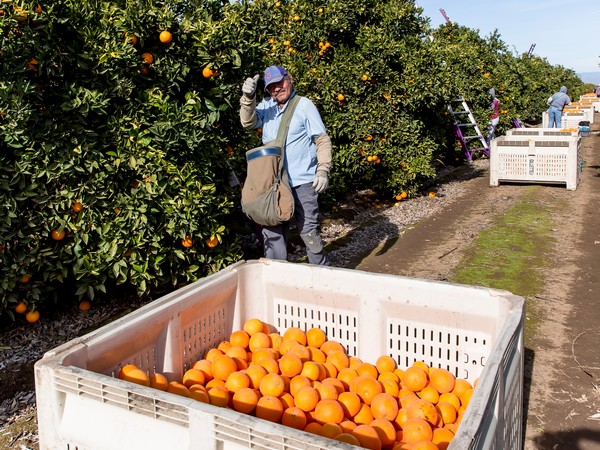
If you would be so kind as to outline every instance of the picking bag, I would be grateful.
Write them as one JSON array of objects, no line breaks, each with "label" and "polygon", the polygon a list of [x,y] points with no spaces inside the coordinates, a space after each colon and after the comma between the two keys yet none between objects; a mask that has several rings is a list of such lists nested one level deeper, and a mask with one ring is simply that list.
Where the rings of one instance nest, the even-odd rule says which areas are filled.
[{"label": "picking bag", "polygon": [[246,151],[247,169],[247,177],[242,189],[241,202],[242,210],[246,216],[258,224],[264,226],[275,226],[286,222],[292,219],[294,215],[294,200],[284,163],[285,159],[285,143],[289,126],[293,112],[300,97],[296,94],[289,102],[281,121],[276,140],[263,146]]}]

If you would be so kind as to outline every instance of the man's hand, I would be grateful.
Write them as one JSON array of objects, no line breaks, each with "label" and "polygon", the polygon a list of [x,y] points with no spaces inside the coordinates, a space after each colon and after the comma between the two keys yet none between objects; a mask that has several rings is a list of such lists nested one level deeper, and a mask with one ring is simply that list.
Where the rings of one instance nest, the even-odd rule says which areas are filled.
[{"label": "man's hand", "polygon": [[323,171],[318,171],[312,184],[312,185],[315,190],[315,192],[320,193],[326,190],[327,189],[329,184],[327,172]]},{"label": "man's hand", "polygon": [[255,75],[253,78],[249,77],[246,79],[242,87],[242,91],[244,95],[250,98],[254,98],[256,89],[257,87],[257,83],[260,77],[260,75]]}]

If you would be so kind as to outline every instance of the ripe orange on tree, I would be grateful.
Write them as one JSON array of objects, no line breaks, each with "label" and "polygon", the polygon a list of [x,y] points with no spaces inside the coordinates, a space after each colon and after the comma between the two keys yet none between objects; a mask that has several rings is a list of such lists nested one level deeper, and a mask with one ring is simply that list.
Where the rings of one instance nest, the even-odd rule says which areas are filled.
[{"label": "ripe orange on tree", "polygon": [[345,96],[343,94],[339,93],[337,96],[338,101],[340,101],[340,102],[345,100]]},{"label": "ripe orange on tree", "polygon": [[90,301],[86,300],[82,300],[79,305],[79,309],[82,311],[88,311],[91,309],[91,305]]},{"label": "ripe orange on tree", "polygon": [[215,73],[209,66],[205,66],[202,71],[202,75],[206,78],[210,78],[216,75],[215,74]]},{"label": "ripe orange on tree", "polygon": [[217,237],[215,236],[210,237],[212,238],[206,239],[206,243],[209,248],[213,248],[217,246],[219,243],[219,241]]},{"label": "ripe orange on tree", "polygon": [[34,323],[38,321],[40,317],[40,315],[39,311],[35,310],[31,310],[26,314],[26,318],[27,322],[32,323]]},{"label": "ripe orange on tree", "polygon": [[58,241],[63,239],[65,237],[66,233],[64,229],[60,231],[58,230],[60,229],[55,229],[51,232],[51,236],[53,239]]},{"label": "ripe orange on tree", "polygon": [[165,30],[161,32],[159,36],[159,39],[161,43],[166,44],[170,43],[172,40],[172,34],[168,31]]},{"label": "ripe orange on tree", "polygon": [[83,206],[81,202],[78,201],[77,198],[71,207],[73,211],[77,213],[81,211],[83,208]]},{"label": "ripe orange on tree", "polygon": [[25,275],[23,275],[20,281],[22,283],[26,283],[30,281],[31,277],[31,275],[27,274]]},{"label": "ripe orange on tree", "polygon": [[152,54],[148,52],[144,52],[141,56],[142,59],[145,64],[151,64],[154,60],[153,56]]},{"label": "ripe orange on tree", "polygon": [[185,235],[187,236],[181,241],[182,246],[186,248],[190,248],[193,244],[193,241],[189,235]]},{"label": "ripe orange on tree", "polygon": [[23,301],[19,301],[15,307],[15,312],[22,314],[26,312],[27,310],[27,306]]}]

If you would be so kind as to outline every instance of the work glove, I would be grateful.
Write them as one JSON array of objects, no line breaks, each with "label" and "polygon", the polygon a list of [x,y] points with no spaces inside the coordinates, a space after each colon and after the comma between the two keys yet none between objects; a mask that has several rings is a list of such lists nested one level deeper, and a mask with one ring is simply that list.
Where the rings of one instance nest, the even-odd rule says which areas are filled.
[{"label": "work glove", "polygon": [[315,192],[320,193],[326,190],[327,189],[329,184],[327,172],[323,171],[318,171],[312,184],[313,188],[314,188]]},{"label": "work glove", "polygon": [[248,77],[245,81],[242,87],[242,90],[243,94],[249,98],[254,98],[256,89],[257,87],[257,83],[260,77],[258,74],[253,77]]}]

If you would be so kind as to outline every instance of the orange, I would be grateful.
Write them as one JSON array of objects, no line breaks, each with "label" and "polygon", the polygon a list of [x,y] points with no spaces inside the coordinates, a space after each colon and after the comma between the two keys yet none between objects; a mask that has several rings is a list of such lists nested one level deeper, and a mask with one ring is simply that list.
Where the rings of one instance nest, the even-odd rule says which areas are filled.
[{"label": "orange", "polygon": [[198,361],[191,367],[193,368],[202,371],[205,377],[205,381],[207,382],[213,379],[212,370],[212,362],[207,359],[203,359]]},{"label": "orange", "polygon": [[291,377],[293,377],[301,373],[303,368],[303,362],[297,354],[292,352],[288,352],[279,359],[279,366],[281,374]]},{"label": "orange", "polygon": [[258,360],[258,364],[262,366],[266,369],[268,373],[272,373],[279,374],[279,366],[278,362],[274,359],[270,358],[266,358],[259,361]]},{"label": "orange", "polygon": [[307,346],[307,337],[304,331],[297,327],[290,327],[284,332],[283,336],[283,340],[290,339],[294,340],[303,346]]},{"label": "orange", "polygon": [[242,360],[246,361],[248,357],[248,354],[244,348],[240,346],[236,346],[232,345],[223,353],[228,356],[235,359],[236,358],[242,359]]},{"label": "orange", "polygon": [[141,56],[143,63],[147,64],[151,64],[154,60],[153,56],[152,54],[148,52],[144,52]]},{"label": "orange", "polygon": [[237,411],[242,413],[249,414],[254,411],[259,400],[259,394],[253,389],[249,387],[244,387],[239,389],[233,394],[232,403],[232,407]]},{"label": "orange", "polygon": [[205,388],[208,390],[214,387],[225,387],[225,381],[220,379],[214,378],[213,379],[209,381],[205,384]]},{"label": "orange", "polygon": [[358,373],[355,370],[348,367],[349,368],[344,368],[339,370],[337,377],[344,385],[346,389],[349,389],[349,386],[351,382],[354,378],[358,377]]},{"label": "orange", "polygon": [[72,210],[77,213],[81,211],[83,208],[83,207],[82,203],[77,200],[75,200],[75,201],[71,207]]},{"label": "orange", "polygon": [[229,391],[234,393],[241,389],[250,387],[251,381],[250,377],[246,373],[239,371],[237,371],[230,374],[227,378],[225,382],[225,386]]},{"label": "orange", "polygon": [[285,390],[285,382],[281,375],[274,373],[269,373],[263,377],[259,385],[259,389],[262,395],[267,396],[273,396],[278,397],[282,395]]},{"label": "orange", "polygon": [[189,394],[189,398],[191,398],[197,401],[204,403],[210,403],[210,399],[208,394],[206,390],[190,390]]},{"label": "orange", "polygon": [[221,407],[226,407],[229,402],[229,398],[230,394],[226,387],[222,386],[214,386],[207,391],[209,399],[210,404]]},{"label": "orange", "polygon": [[420,441],[427,440],[431,440],[433,436],[433,432],[431,427],[429,423],[425,420],[421,418],[413,418],[408,420],[404,423],[403,430],[403,436],[404,442],[409,443],[414,443]]},{"label": "orange", "polygon": [[434,387],[440,394],[452,392],[455,386],[456,379],[454,375],[450,372],[448,370],[439,368],[440,369],[431,370],[429,375],[430,381],[430,385]]},{"label": "orange", "polygon": [[378,433],[372,426],[365,424],[360,424],[352,431],[352,435],[356,437],[359,441],[361,446],[368,449],[373,450],[381,450],[382,446],[382,443]]},{"label": "orange", "polygon": [[275,359],[279,358],[279,353],[271,348],[259,348],[250,353],[252,362],[258,362],[264,359]]},{"label": "orange", "polygon": [[309,350],[310,358],[311,360],[322,364],[326,362],[326,355],[320,350],[316,347],[308,345],[305,347]]},{"label": "orange", "polygon": [[38,321],[40,317],[40,314],[38,310],[34,310],[27,312],[27,313],[25,317],[27,322],[30,323],[34,323]]},{"label": "orange", "polygon": [[323,423],[321,428],[319,431],[319,435],[330,439],[333,439],[339,435],[343,432],[342,428],[336,423],[330,422],[332,423]]},{"label": "orange", "polygon": [[294,396],[295,405],[306,412],[313,411],[316,407],[319,401],[319,395],[318,391],[314,388],[310,386],[306,386],[298,389],[298,390]]},{"label": "orange", "polygon": [[296,397],[296,395],[300,388],[305,387],[312,387],[312,381],[306,377],[301,375],[297,375],[290,380],[289,391],[292,395],[292,396]]},{"label": "orange", "polygon": [[251,318],[246,321],[243,326],[243,330],[250,336],[258,332],[262,332],[263,330],[263,323],[260,319],[256,318]]},{"label": "orange", "polygon": [[211,348],[211,349],[207,351],[204,358],[212,363],[213,363],[216,357],[224,354],[222,351],[217,348]]},{"label": "orange", "polygon": [[82,300],[79,305],[79,309],[82,311],[89,311],[91,308],[91,303],[87,300]]},{"label": "orange", "polygon": [[248,344],[249,351],[254,351],[259,349],[270,348],[271,346],[271,340],[268,334],[266,334],[261,331],[250,336]]},{"label": "orange", "polygon": [[466,389],[459,397],[459,398],[461,402],[461,406],[467,407],[469,403],[474,391],[473,389]]},{"label": "orange", "polygon": [[231,344],[229,341],[223,340],[217,345],[217,349],[219,349],[224,355],[230,349],[232,345]]},{"label": "orange", "polygon": [[183,376],[182,383],[188,388],[195,384],[199,384],[202,385],[206,382],[204,374],[201,370],[192,368],[185,372]]},{"label": "orange", "polygon": [[149,376],[150,387],[157,389],[164,391],[166,391],[168,387],[168,382],[165,376],[160,373],[155,373]]},{"label": "orange", "polygon": [[182,384],[178,382],[174,381],[172,381],[168,384],[167,388],[167,392],[186,397],[190,397],[189,396],[190,393],[188,388]]},{"label": "orange", "polygon": [[443,402],[447,402],[453,405],[456,410],[460,409],[461,403],[460,405],[460,400],[456,394],[452,393],[446,393],[440,395],[438,404],[439,403]]},{"label": "orange", "polygon": [[398,398],[399,392],[400,390],[398,382],[395,381],[390,379],[382,379],[384,380],[380,380],[384,389],[384,392],[389,394],[397,398]]},{"label": "orange", "polygon": [[317,422],[310,422],[305,426],[304,431],[306,432],[318,435],[322,427],[322,425]]},{"label": "orange", "polygon": [[421,418],[428,421],[432,425],[437,424],[439,418],[436,407],[431,403],[424,400],[420,399],[417,400],[408,407],[408,415],[409,419],[416,418]]},{"label": "orange", "polygon": [[361,376],[365,376],[377,379],[379,375],[378,368],[377,370],[376,366],[370,363],[363,362],[356,367],[356,370],[360,377]]},{"label": "orange", "polygon": [[230,336],[229,340],[233,346],[238,346],[248,350],[248,346],[250,337],[246,331],[242,330],[237,330],[232,332]]},{"label": "orange", "polygon": [[351,356],[350,358],[349,356],[349,367],[352,369],[356,370],[358,366],[360,366],[363,362],[361,359],[355,356]]},{"label": "orange", "polygon": [[344,410],[341,404],[337,400],[331,399],[321,399],[317,404],[315,408],[315,417],[316,421],[322,424],[327,423],[334,423],[339,424],[345,419]]},{"label": "orange", "polygon": [[423,441],[414,442],[410,448],[412,450],[439,450],[439,447],[435,444],[429,440],[421,440]]},{"label": "orange", "polygon": [[336,378],[332,377],[328,377],[324,379],[323,379],[321,383],[326,385],[330,385],[334,387],[336,390],[338,395],[344,392],[345,388],[342,382]]},{"label": "orange", "polygon": [[398,412],[397,416],[394,420],[394,424],[395,423],[397,427],[402,428],[404,427],[404,425],[408,419],[408,408],[401,408]]},{"label": "orange", "polygon": [[444,424],[449,424],[456,422],[458,414],[457,410],[451,403],[447,402],[441,402],[436,405],[438,412],[442,419]]},{"label": "orange", "polygon": [[344,412],[346,418],[353,418],[360,411],[362,404],[359,396],[355,393],[346,391],[339,394],[337,401],[343,406]]},{"label": "orange", "polygon": [[431,440],[433,443],[437,445],[439,450],[446,450],[449,444],[454,437],[454,434],[449,430],[445,428],[437,428],[433,430],[433,436]]},{"label": "orange", "polygon": [[387,355],[381,355],[376,361],[375,365],[379,373],[392,372],[397,368],[397,364],[395,360],[391,357]]},{"label": "orange", "polygon": [[59,229],[53,229],[51,233],[51,237],[55,240],[62,240],[65,236],[65,230],[63,229],[59,231]]},{"label": "orange", "polygon": [[427,373],[420,367],[414,365],[405,370],[402,381],[402,385],[414,392],[421,391],[429,382]]},{"label": "orange", "polygon": [[260,398],[257,403],[256,407],[255,412],[256,417],[270,421],[278,423],[281,419],[283,414],[283,406],[279,398],[269,395],[267,395]]},{"label": "orange", "polygon": [[370,404],[372,413],[374,418],[378,419],[395,420],[399,411],[399,407],[398,400],[394,397],[389,394],[385,393],[380,393],[373,397]]},{"label": "orange", "polygon": [[124,374],[123,379],[127,381],[145,386],[150,386],[150,379],[147,373],[141,369],[135,368],[137,369],[130,370]]},{"label": "orange", "polygon": [[30,281],[31,279],[31,275],[27,274],[25,276],[24,274],[20,281],[22,283],[26,283]]},{"label": "orange", "polygon": [[396,436],[396,430],[394,426],[391,421],[384,419],[379,419],[375,418],[369,425],[374,428],[378,435],[384,448],[391,448],[395,442]]},{"label": "orange", "polygon": [[303,363],[311,360],[311,353],[308,347],[302,345],[293,340],[288,339],[283,341],[281,346],[282,350],[282,354],[287,348],[286,354],[291,352],[297,354],[301,359]]},{"label": "orange", "polygon": [[183,239],[182,239],[181,243],[183,247],[188,248],[192,247],[193,243],[193,242],[192,238],[188,235],[185,235],[187,236]]},{"label": "orange", "polygon": [[359,446],[361,445],[360,441],[354,436],[350,433],[346,432],[344,432],[335,437],[334,439],[341,442],[347,443],[352,445]]},{"label": "orange", "polygon": [[423,369],[428,375],[429,373],[430,367],[423,361],[415,361],[412,366],[415,367],[419,367]]},{"label": "orange", "polygon": [[15,307],[15,312],[22,314],[26,312],[27,310],[27,306],[23,301],[19,301]]},{"label": "orange", "polygon": [[465,391],[469,389],[473,389],[473,388],[472,384],[468,381],[464,379],[456,379],[454,387],[452,391],[456,396],[460,398],[460,397]]},{"label": "orange", "polygon": [[217,237],[215,236],[210,236],[212,237],[205,240],[206,245],[210,248],[212,248],[216,247],[219,243],[219,241]]},{"label": "orange", "polygon": [[246,374],[250,379],[250,387],[257,389],[259,388],[260,382],[264,376],[268,373],[266,369],[262,366],[258,364],[251,364],[246,370]]},{"label": "orange", "polygon": [[124,379],[124,376],[128,373],[133,370],[138,369],[138,367],[134,364],[128,364],[119,369],[117,376],[120,379]]},{"label": "orange", "polygon": [[300,374],[308,378],[313,381],[319,380],[321,373],[320,364],[313,361],[307,361],[303,363],[303,367]]},{"label": "orange", "polygon": [[209,66],[205,66],[202,71],[202,73],[203,77],[208,78],[212,78],[210,77],[214,76],[214,72],[212,70]]},{"label": "orange", "polygon": [[271,342],[272,348],[278,351],[280,350],[280,347],[283,340],[283,338],[280,334],[276,333],[269,333],[269,337],[271,338]]},{"label": "orange", "polygon": [[383,392],[383,387],[381,383],[377,379],[364,376],[357,376],[350,384],[350,391],[357,393],[361,400],[368,405],[371,405],[372,399],[377,395]]},{"label": "orange", "polygon": [[290,393],[286,391],[279,397],[285,409],[295,406],[295,402],[294,398]]},{"label": "orange", "polygon": [[238,370],[237,365],[234,359],[226,355],[223,354],[216,356],[212,363],[211,369],[213,377],[221,380],[225,381],[230,374]]},{"label": "orange", "polygon": [[[409,390],[407,390],[401,389],[398,395],[399,400],[401,408],[402,407],[408,407],[412,405],[415,401],[419,400],[419,397],[413,392]],[[407,391],[408,393],[405,392]]]},{"label": "orange", "polygon": [[339,424],[342,429],[344,433],[349,433],[357,427],[358,425],[354,422],[352,420],[346,419]]},{"label": "orange", "polygon": [[324,342],[325,343],[327,339],[325,332],[319,328],[312,328],[306,331],[306,335],[307,345],[309,346],[316,347],[318,350]]},{"label": "orange", "polygon": [[159,39],[161,43],[166,44],[170,43],[172,40],[172,34],[168,31],[164,30],[166,31],[162,31],[159,36]]},{"label": "orange", "polygon": [[336,341],[332,340],[328,340],[322,344],[320,348],[321,351],[327,355],[333,351],[340,351],[346,354],[346,350],[342,345],[342,344]]},{"label": "orange", "polygon": [[339,396],[337,388],[330,384],[326,384],[318,381],[315,382],[313,387],[318,391],[321,399],[332,399],[337,400],[338,396]]},{"label": "orange", "polygon": [[304,430],[307,424],[307,418],[305,412],[299,408],[294,406],[295,407],[290,407],[284,410],[281,419],[281,423],[286,426],[301,430]]},{"label": "orange", "polygon": [[358,425],[363,424],[370,424],[374,419],[371,411],[370,406],[362,402],[359,412],[353,417],[353,421]]},{"label": "orange", "polygon": [[438,391],[430,384],[424,388],[416,394],[422,399],[428,401],[434,404],[438,403],[440,393],[439,395]]},{"label": "orange", "polygon": [[325,370],[326,376],[326,377],[331,378],[336,378],[338,374],[338,369],[331,363],[326,362],[322,363],[322,365]]}]

